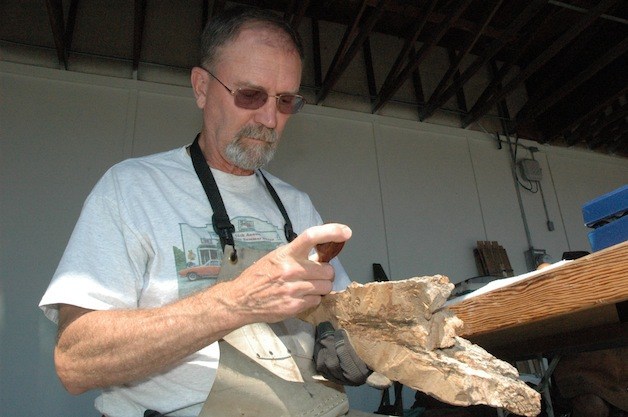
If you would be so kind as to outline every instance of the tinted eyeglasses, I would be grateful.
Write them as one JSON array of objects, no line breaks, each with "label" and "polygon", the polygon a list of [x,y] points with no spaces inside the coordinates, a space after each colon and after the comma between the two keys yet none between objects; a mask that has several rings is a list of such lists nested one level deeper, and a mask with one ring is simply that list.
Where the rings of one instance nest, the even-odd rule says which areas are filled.
[{"label": "tinted eyeglasses", "polygon": [[285,93],[277,95],[270,95],[265,91],[252,88],[240,88],[233,90],[228,87],[219,79],[207,69],[203,68],[217,81],[234,97],[235,105],[241,108],[252,110],[258,109],[266,103],[269,97],[277,99],[277,108],[281,113],[288,114],[295,114],[301,110],[306,101],[302,95]]}]

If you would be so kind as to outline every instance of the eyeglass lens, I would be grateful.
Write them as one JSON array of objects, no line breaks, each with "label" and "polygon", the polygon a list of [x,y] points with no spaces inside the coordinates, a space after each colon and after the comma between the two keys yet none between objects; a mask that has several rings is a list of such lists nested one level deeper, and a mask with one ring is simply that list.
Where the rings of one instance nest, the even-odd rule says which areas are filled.
[{"label": "eyeglass lens", "polygon": [[[252,89],[237,89],[234,96],[236,106],[247,109],[254,110],[263,106],[269,98],[268,94],[264,91]],[[288,94],[281,94],[276,97],[277,101],[277,107],[280,112],[286,114],[293,114],[298,112],[304,105],[304,98],[298,95]]]}]

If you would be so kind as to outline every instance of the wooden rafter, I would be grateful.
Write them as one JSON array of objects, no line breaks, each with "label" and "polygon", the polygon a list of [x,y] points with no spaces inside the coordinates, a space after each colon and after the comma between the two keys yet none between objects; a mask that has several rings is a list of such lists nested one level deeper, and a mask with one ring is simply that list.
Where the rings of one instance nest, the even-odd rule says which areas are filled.
[{"label": "wooden rafter", "polygon": [[392,81],[383,86],[372,109],[372,113],[378,111],[397,91],[412,72],[417,68],[427,55],[438,43],[471,3],[473,0],[461,0],[452,7],[448,17],[444,19],[437,29],[434,35],[431,39],[425,41],[417,53],[403,69],[396,75]]},{"label": "wooden rafter", "polygon": [[361,48],[364,42],[372,31],[374,26],[381,16],[384,10],[384,6],[387,0],[379,0],[363,24],[359,24],[360,19],[354,20],[354,24],[351,28],[351,32],[346,37],[347,41],[342,43],[329,69],[322,86],[321,90],[317,96],[317,103],[324,100],[354,57]]},{"label": "wooden rafter", "polygon": [[614,139],[610,140],[606,147],[609,153],[624,153],[628,152],[628,121],[625,121],[624,125],[622,126],[617,135]]},{"label": "wooden rafter", "polygon": [[546,98],[534,102],[528,101],[524,107],[520,111],[517,116],[517,124],[524,124],[530,120],[535,118],[542,113],[572,92],[580,85],[588,80],[613,61],[628,51],[628,37],[609,50],[593,64],[565,83],[561,87]]},{"label": "wooden rafter", "polygon": [[407,37],[402,48],[388,74],[383,84],[381,91],[385,91],[394,81],[395,77],[400,73],[403,67],[407,64],[409,56],[416,56],[415,46],[418,39],[435,8],[439,0],[431,0],[424,10],[423,16],[421,19],[417,19],[414,26],[410,32],[411,35]]},{"label": "wooden rafter", "polygon": [[137,79],[142,47],[144,28],[146,9],[146,0],[135,0],[134,5],[134,26],[133,49],[133,77]]},{"label": "wooden rafter", "polygon": [[[363,0],[359,9],[351,25],[348,25],[334,57],[329,67],[324,80],[319,91],[318,91],[316,103],[320,102],[322,95],[321,95],[326,84],[330,83],[331,76],[338,64],[338,62],[346,53],[358,30],[358,26],[367,7],[368,0]],[[328,92],[323,95],[326,96]]]},{"label": "wooden rafter", "polygon": [[[458,68],[453,70],[453,83],[458,85],[456,96],[457,102],[457,106],[459,110],[465,113],[467,112],[467,107],[465,95],[464,90],[460,84],[459,80],[460,74]],[[458,56],[452,48],[447,50],[450,63],[450,70],[459,59],[459,53]],[[447,76],[452,77],[451,74]]]},{"label": "wooden rafter", "polygon": [[[422,80],[419,69],[417,67],[412,74],[412,81],[415,94],[417,101],[419,105],[419,109],[421,109],[425,102],[425,96],[423,90],[423,85]],[[411,52],[413,56],[416,52],[413,47]]]},{"label": "wooden rafter", "polygon": [[62,0],[46,0],[46,5],[53,36],[58,59],[60,66],[66,70],[68,69],[67,50],[65,35],[65,29],[64,14],[62,4]]},{"label": "wooden rafter", "polygon": [[312,36],[313,62],[314,60],[314,74],[315,84],[316,90],[320,89],[322,82],[322,66],[321,61],[320,38],[320,34],[318,20],[319,19],[313,18],[311,22]]},{"label": "wooden rafter", "polygon": [[[503,0],[497,0],[490,12],[488,13],[477,32],[475,32],[473,37],[470,37],[459,53],[456,54],[452,49],[448,49],[450,61],[450,66],[435,89],[430,97],[431,102],[433,97],[435,100],[443,91],[453,77],[456,77],[457,82],[453,83],[459,87],[457,88],[458,96],[459,108],[466,110],[466,102],[463,107],[461,106],[460,94],[464,95],[460,81],[460,74],[459,69],[463,59],[467,57],[478,41],[494,16],[503,3]],[[427,113],[424,109],[419,116],[420,120],[424,120],[427,114]]]},{"label": "wooden rafter", "polygon": [[[552,13],[544,15],[540,21],[535,25],[529,25],[525,33],[520,37],[518,42],[512,46],[513,53],[509,60],[505,62],[499,67],[495,61],[491,58],[492,72],[492,77],[490,82],[478,98],[470,111],[470,115],[474,113],[492,97],[503,90],[506,78],[510,71],[515,67],[515,63],[521,61],[529,52],[534,46],[537,38],[536,37],[548,28],[553,27],[555,19],[558,14],[558,9]],[[496,102],[498,109],[503,108],[504,98],[502,98]]]},{"label": "wooden rafter", "polygon": [[72,49],[72,45],[77,13],[78,10],[79,0],[72,0],[69,7],[68,16],[66,27],[64,35],[65,39],[65,43],[67,51],[69,51]]},{"label": "wooden rafter", "polygon": [[[517,18],[505,29],[503,37],[496,38],[460,75],[459,81],[459,85],[462,86],[470,79],[485,65],[490,62],[495,55],[506,45],[508,40],[514,38],[523,27],[529,23],[530,19],[546,4],[545,0],[532,1],[526,6],[525,10],[518,14]],[[450,99],[457,91],[457,85],[451,84],[446,90],[437,96],[433,93],[422,114],[423,119],[432,115],[434,111],[440,107]]]},{"label": "wooden rafter", "polygon": [[[288,11],[286,11],[284,17],[291,25],[295,30],[298,30],[304,16],[312,0],[304,0],[298,1],[294,0],[290,2]],[[298,4],[292,4],[296,2]]]},{"label": "wooden rafter", "polygon": [[621,137],[627,133],[628,129],[628,124],[626,121],[626,116],[624,111],[624,117],[620,118],[616,120],[612,123],[608,125],[602,130],[596,133],[596,135],[592,137],[590,141],[586,141],[590,149],[595,149],[606,143],[612,143],[617,141]]},{"label": "wooden rafter", "polygon": [[363,52],[365,69],[366,73],[368,90],[371,101],[375,96],[377,92],[373,63],[370,41],[371,40],[367,37],[364,42],[363,47]]},{"label": "wooden rafter", "polygon": [[605,136],[608,132],[613,130],[614,126],[618,126],[625,122],[625,120],[628,115],[628,104],[619,105],[619,103],[612,106],[612,110],[611,114],[601,113],[597,120],[586,128],[579,131],[577,137],[582,138],[588,143],[589,147],[593,149],[601,144],[600,138]]},{"label": "wooden rafter", "polygon": [[485,115],[488,110],[498,101],[510,94],[535,72],[539,69],[566,47],[572,41],[587,28],[602,14],[617,2],[617,0],[602,0],[596,7],[592,9],[578,22],[572,26],[564,33],[549,47],[541,53],[529,64],[524,68],[498,92],[480,106],[479,106],[463,119],[463,127],[467,126]]},{"label": "wooden rafter", "polygon": [[564,136],[567,140],[567,145],[571,146],[579,140],[581,130],[595,121],[604,111],[608,107],[621,97],[628,93],[628,86],[626,86],[609,97],[604,101],[593,107],[585,114],[580,117],[575,118],[567,125],[558,125],[551,134],[550,139],[554,139],[558,136]]},{"label": "wooden rafter", "polygon": [[[425,18],[424,7],[414,5],[410,6],[408,4],[417,4],[423,2],[413,1],[397,1],[390,1],[387,7],[387,11],[396,14],[400,14],[413,21]],[[450,22],[452,28],[471,33],[475,33],[478,29],[479,25],[475,21],[460,17],[454,22]],[[426,17],[430,24],[438,25],[447,20],[449,14],[435,10]],[[505,32],[501,29],[489,27],[485,30],[485,35],[493,39],[504,38]],[[370,0],[368,4],[373,5],[376,0]],[[510,41],[514,39],[510,38],[505,41]],[[545,0],[544,4],[547,4],[547,0]],[[440,3],[445,3],[443,0]]]}]

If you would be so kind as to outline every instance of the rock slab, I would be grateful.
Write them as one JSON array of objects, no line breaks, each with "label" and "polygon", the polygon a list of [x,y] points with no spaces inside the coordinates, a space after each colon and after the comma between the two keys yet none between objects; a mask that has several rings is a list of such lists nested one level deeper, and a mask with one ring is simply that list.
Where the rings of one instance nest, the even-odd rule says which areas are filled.
[{"label": "rock slab", "polygon": [[345,329],[357,354],[372,369],[413,389],[420,390],[446,403],[463,406],[481,404],[503,408],[515,414],[532,417],[540,414],[540,394],[520,380],[518,372],[512,365],[496,358],[480,347],[456,335],[464,323],[443,306],[454,286],[446,276],[434,275],[397,281],[377,282],[365,284],[353,283],[343,291],[331,293],[324,297],[318,307],[302,315],[302,319],[313,324],[329,321],[337,328]]}]

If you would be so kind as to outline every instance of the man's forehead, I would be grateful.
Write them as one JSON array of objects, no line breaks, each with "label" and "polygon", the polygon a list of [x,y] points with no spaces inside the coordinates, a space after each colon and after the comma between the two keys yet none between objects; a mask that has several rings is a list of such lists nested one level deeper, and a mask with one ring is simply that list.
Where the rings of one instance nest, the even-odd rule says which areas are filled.
[{"label": "man's forehead", "polygon": [[263,22],[252,22],[243,26],[235,37],[221,48],[223,53],[233,47],[252,45],[264,46],[284,51],[287,54],[294,54],[299,56],[299,53],[290,35],[278,28]]}]

